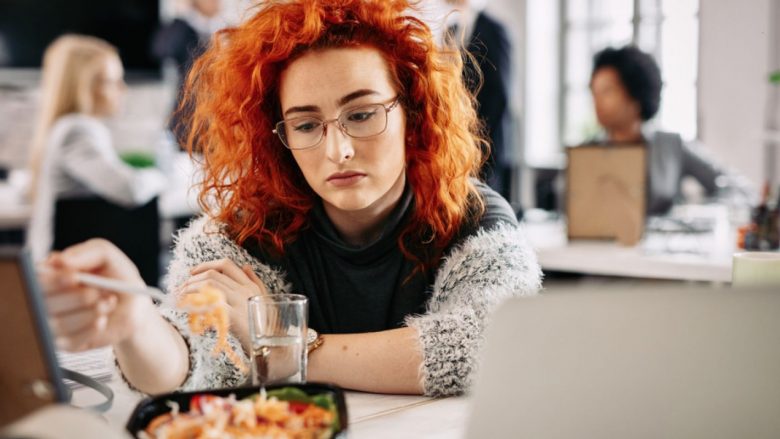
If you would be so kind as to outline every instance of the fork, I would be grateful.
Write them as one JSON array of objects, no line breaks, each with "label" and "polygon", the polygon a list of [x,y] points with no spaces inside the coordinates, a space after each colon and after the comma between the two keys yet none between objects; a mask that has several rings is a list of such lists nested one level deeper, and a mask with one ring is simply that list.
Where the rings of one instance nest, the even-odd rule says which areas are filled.
[{"label": "fork", "polygon": [[[167,295],[158,288],[146,285],[140,286],[132,283],[88,273],[77,272],[74,273],[76,280],[86,285],[126,294],[147,296],[159,301],[164,301]],[[47,267],[39,266],[35,270],[40,274],[52,274],[55,272]]]}]

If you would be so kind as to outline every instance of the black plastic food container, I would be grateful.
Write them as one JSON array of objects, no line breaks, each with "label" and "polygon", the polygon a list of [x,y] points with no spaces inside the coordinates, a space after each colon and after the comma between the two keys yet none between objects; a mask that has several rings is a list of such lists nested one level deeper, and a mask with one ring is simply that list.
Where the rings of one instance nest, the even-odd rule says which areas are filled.
[{"label": "black plastic food container", "polygon": [[[188,411],[192,396],[199,395],[211,395],[223,397],[227,397],[232,394],[238,399],[242,399],[260,392],[260,387],[233,388],[174,393],[165,394],[146,398],[138,403],[127,423],[126,428],[134,438],[157,416],[172,411],[166,402],[174,402],[179,405],[180,411],[184,412]],[[343,391],[336,386],[320,383],[307,383],[305,384],[283,384],[266,386],[267,391],[289,387],[298,388],[310,396],[326,394],[331,394],[335,403],[339,421],[339,428],[335,433],[333,437],[337,439],[343,439],[347,437],[347,429],[348,421],[346,403]]]}]

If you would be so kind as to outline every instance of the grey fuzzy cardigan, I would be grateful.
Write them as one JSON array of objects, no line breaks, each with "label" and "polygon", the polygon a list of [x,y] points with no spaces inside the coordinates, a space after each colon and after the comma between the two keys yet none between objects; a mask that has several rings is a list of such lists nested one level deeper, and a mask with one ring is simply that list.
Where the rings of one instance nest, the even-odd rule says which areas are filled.
[{"label": "grey fuzzy cardigan", "polygon": [[[445,395],[461,393],[468,388],[477,366],[477,355],[488,316],[494,307],[508,297],[536,294],[541,287],[541,272],[535,255],[519,227],[502,223],[489,230],[480,229],[454,248],[445,256],[436,273],[432,294],[422,315],[409,315],[405,321],[407,326],[416,329],[424,360],[420,374],[425,393],[429,395]],[[177,236],[167,280],[169,291],[175,291],[190,275],[190,268],[204,262],[226,258],[240,266],[249,264],[264,283],[271,294],[287,292],[291,289],[283,273],[263,264],[221,232],[222,228],[207,218],[203,217],[194,221]],[[211,355],[216,340],[213,331],[202,336],[191,334],[188,329],[186,313],[175,309],[171,301],[161,305],[162,314],[184,335],[190,349],[190,372],[180,389],[187,390],[238,386],[248,378],[223,356]],[[249,361],[236,337],[230,336],[230,344]]]}]

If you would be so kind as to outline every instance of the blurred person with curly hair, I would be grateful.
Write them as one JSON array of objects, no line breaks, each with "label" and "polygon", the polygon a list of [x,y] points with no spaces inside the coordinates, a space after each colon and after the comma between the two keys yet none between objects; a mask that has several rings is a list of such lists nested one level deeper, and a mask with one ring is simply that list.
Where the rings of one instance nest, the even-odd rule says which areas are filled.
[{"label": "blurred person with curly hair", "polygon": [[[440,49],[407,0],[299,0],[263,2],[254,16],[237,27],[222,30],[194,66],[188,78],[183,108],[189,128],[188,147],[203,153],[201,202],[208,213],[178,235],[167,281],[173,296],[186,295],[208,286],[220,288],[230,306],[230,344],[247,358],[250,349],[246,302],[251,296],[294,292],[309,298],[309,326],[319,331],[323,344],[308,356],[308,378],[363,391],[440,395],[466,391],[476,368],[476,356],[490,311],[506,297],[536,294],[541,285],[541,271],[508,203],[476,177],[485,157],[473,99],[463,84],[461,59],[456,47]],[[107,312],[91,314],[90,331],[78,332],[52,314],[61,343],[76,349],[113,344],[123,376],[135,388],[147,392],[238,386],[247,380],[246,374],[223,356],[211,356],[216,334],[195,335],[187,331],[187,312],[133,297],[121,297]],[[71,248],[49,261],[56,270],[88,270],[128,280],[137,280],[125,258],[104,242],[94,241]],[[45,286],[50,296],[57,296],[55,285]]]},{"label": "blurred person with curly hair", "polygon": [[679,134],[653,129],[649,122],[657,113],[661,104],[662,77],[660,69],[652,56],[633,46],[627,46],[619,49],[608,48],[595,54],[590,84],[597,119],[604,132],[587,143],[644,143],[648,145],[648,196],[647,213],[660,214],[667,212],[675,203],[683,198],[681,186],[684,177],[692,177],[701,185],[707,196],[714,197],[728,187],[741,191],[744,197],[750,197],[751,190],[738,181],[737,175],[730,175],[707,156],[702,148],[685,143]]}]

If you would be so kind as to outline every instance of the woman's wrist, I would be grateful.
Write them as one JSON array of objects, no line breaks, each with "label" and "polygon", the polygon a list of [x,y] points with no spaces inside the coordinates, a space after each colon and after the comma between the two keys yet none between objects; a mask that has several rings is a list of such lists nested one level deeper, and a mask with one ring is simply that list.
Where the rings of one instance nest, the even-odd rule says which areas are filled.
[{"label": "woman's wrist", "polygon": [[146,393],[162,393],[171,391],[181,386],[188,374],[190,366],[189,349],[182,335],[171,322],[166,319],[149,299],[148,301],[133,304],[134,311],[128,314],[135,314],[130,319],[133,323],[128,324],[130,335],[113,345],[115,355],[119,366],[127,381],[136,388]]},{"label": "woman's wrist", "polygon": [[249,331],[248,315],[248,311],[245,306],[243,310],[235,309],[230,310],[232,314],[230,319],[231,323],[230,329],[232,334],[238,339],[245,352],[248,353],[251,351],[251,347]]},{"label": "woman's wrist", "polygon": [[146,343],[150,340],[148,332],[153,330],[159,326],[160,320],[164,320],[154,303],[150,299],[143,297],[132,298],[132,301],[128,305],[128,309],[124,322],[120,322],[119,326],[123,328],[128,333],[114,343],[115,348],[124,349],[130,348],[135,345]]},{"label": "woman's wrist", "polygon": [[313,351],[319,348],[324,342],[324,337],[315,330],[309,327],[307,333],[306,347],[307,351],[307,355],[311,355]]}]

